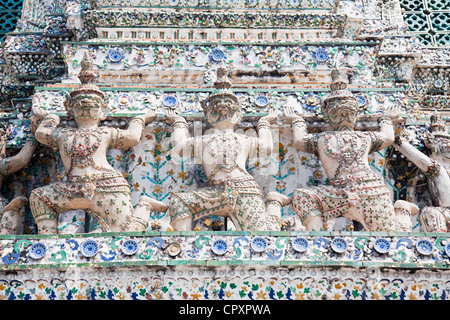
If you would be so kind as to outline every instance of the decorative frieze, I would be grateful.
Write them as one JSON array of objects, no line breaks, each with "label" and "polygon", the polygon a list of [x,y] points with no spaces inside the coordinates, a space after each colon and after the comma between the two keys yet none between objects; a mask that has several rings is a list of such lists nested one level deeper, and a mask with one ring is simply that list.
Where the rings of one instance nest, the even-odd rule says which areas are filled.
[{"label": "decorative frieze", "polygon": [[[114,90],[103,88],[109,100],[109,115],[119,118],[141,113],[148,109],[154,109],[160,116],[164,115],[167,109],[175,109],[183,114],[190,115],[202,114],[200,102],[208,96],[210,90],[202,89],[188,89],[136,87],[122,88]],[[287,104],[292,106],[300,112],[312,115],[320,114],[322,101],[329,93],[327,89],[311,89],[307,90],[295,88],[264,89],[251,89],[237,88],[233,90],[239,98],[247,117],[266,112],[270,108],[274,107],[281,110],[282,106]],[[357,98],[360,109],[363,114],[371,114],[394,106],[403,108],[405,112],[413,108],[405,99],[404,91],[400,89],[387,89],[374,91],[370,89],[352,89]],[[70,92],[71,87],[57,87],[53,88],[39,88],[33,98],[33,104],[54,113],[65,114],[63,103],[66,93]]]},{"label": "decorative frieze", "polygon": [[252,11],[244,12],[229,12],[199,11],[157,10],[136,9],[132,10],[92,10],[88,12],[89,24],[94,27],[153,27],[164,28],[168,27],[175,28],[227,28],[231,27],[236,28],[266,28],[275,29],[279,28],[300,29],[342,29],[345,24],[345,16],[330,13],[278,12],[256,12]]},{"label": "decorative frieze", "polygon": [[260,0],[101,0],[95,2],[95,8],[110,7],[157,7],[169,8],[167,7],[200,8],[247,9],[247,8],[260,9],[278,9],[289,10],[302,8],[307,9],[319,9],[330,10],[334,5],[336,1],[332,0]]},{"label": "decorative frieze", "polygon": [[64,43],[65,60],[69,69],[69,77],[73,77],[79,72],[79,68],[84,52],[88,51],[93,59],[95,67],[99,70],[99,81],[107,83],[117,82],[124,83],[184,83],[188,80],[191,85],[214,82],[215,77],[214,73],[205,73],[205,71],[217,69],[222,62],[231,70],[230,75],[236,85],[240,83],[289,84],[297,83],[312,84],[328,84],[330,80],[330,71],[333,66],[346,67],[354,70],[353,83],[358,84],[366,84],[370,82],[373,64],[375,60],[375,42],[345,43],[324,42],[296,45],[288,43],[282,44],[276,43],[270,44],[229,42],[221,44],[213,44],[196,42],[187,44],[182,42],[168,43],[150,43],[136,42],[132,44],[109,42]]},{"label": "decorative frieze", "polygon": [[289,265],[311,266],[320,264],[330,266],[389,267],[421,269],[449,269],[450,245],[448,234],[444,233],[429,234],[366,232],[234,232],[227,231],[179,232],[153,232],[143,233],[115,233],[113,237],[106,233],[92,234],[88,235],[28,236],[3,237],[0,241],[3,250],[0,263],[0,271],[52,268],[64,269],[78,266],[99,267],[110,267],[124,265],[158,265],[162,266],[187,264],[192,265],[251,265],[260,266],[269,263],[274,266]]},{"label": "decorative frieze", "polygon": [[[439,273],[427,270],[366,267],[353,268],[344,266],[317,266],[286,265],[274,266],[269,264],[260,266],[252,265],[180,265],[163,266],[135,266],[131,268],[124,266],[117,266],[113,268],[93,268],[86,265],[82,268],[54,269],[45,274],[39,269],[22,271],[15,273],[0,273],[0,299],[19,300],[154,300],[166,300],[184,300],[182,307],[189,307],[189,300],[226,300],[241,301],[234,307],[245,307],[246,301],[258,300],[262,302],[266,300],[387,300],[447,300],[449,293],[448,279],[450,273],[441,269]],[[172,302],[164,314],[169,315],[180,316],[181,308]],[[231,306],[220,308],[215,304],[214,314],[231,314]],[[271,304],[268,309],[272,315],[282,313]],[[253,307],[265,307],[256,303]]]}]

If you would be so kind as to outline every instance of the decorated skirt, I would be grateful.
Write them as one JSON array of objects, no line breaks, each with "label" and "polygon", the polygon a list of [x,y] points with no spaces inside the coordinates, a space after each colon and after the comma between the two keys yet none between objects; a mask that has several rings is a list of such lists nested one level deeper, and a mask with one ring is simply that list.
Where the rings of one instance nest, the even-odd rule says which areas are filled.
[{"label": "decorated skirt", "polygon": [[[194,221],[209,215],[225,215],[229,212],[234,211],[237,202],[240,196],[245,195],[253,195],[262,198],[263,196],[259,186],[251,176],[247,176],[241,178],[224,180],[219,183],[215,183],[208,187],[197,191],[173,194],[171,204],[172,222],[187,217],[192,217]],[[185,207],[180,209],[180,206]]]},{"label": "decorated skirt", "polygon": [[123,176],[121,172],[112,170],[98,174],[94,174],[86,176],[73,176],[69,178],[67,182],[57,182],[51,185],[54,191],[60,194],[77,198],[84,198],[91,199],[95,193],[131,193],[129,184],[128,183]]}]

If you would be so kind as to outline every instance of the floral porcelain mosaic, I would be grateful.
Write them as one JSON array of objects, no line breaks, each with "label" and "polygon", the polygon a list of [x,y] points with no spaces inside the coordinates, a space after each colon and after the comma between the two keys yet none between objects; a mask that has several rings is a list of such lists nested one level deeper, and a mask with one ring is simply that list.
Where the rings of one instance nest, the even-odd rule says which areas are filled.
[{"label": "floral porcelain mosaic", "polygon": [[15,279],[10,272],[0,281],[0,297],[12,300],[48,299],[53,300],[145,300],[152,299],[201,300],[205,299],[284,300],[446,300],[448,296],[450,245],[447,234],[436,234],[432,236],[402,234],[360,233],[356,234],[323,232],[315,234],[304,232],[262,232],[257,234],[230,232],[182,232],[175,236],[170,232],[152,232],[144,234],[121,233],[111,237],[107,234],[75,236],[46,237],[40,236],[24,238],[17,235],[15,240],[1,240],[1,246],[5,248],[0,266],[0,272],[13,271],[19,272]]},{"label": "floral porcelain mosaic", "polygon": [[68,267],[86,263],[93,267],[98,266],[102,267],[137,264],[142,265],[212,265],[282,265],[303,266],[316,264],[343,266],[383,266],[387,267],[448,268],[450,259],[450,243],[446,234],[437,234],[433,236],[422,235],[369,233],[361,232],[357,234],[332,232],[263,232],[252,234],[246,232],[208,231],[198,232],[149,232],[143,235],[135,235],[131,233],[118,233],[111,237],[101,234],[94,236],[61,236],[56,239],[52,237],[16,237],[15,241],[1,240],[0,245],[4,248],[0,266],[1,270],[20,270],[26,268]]}]

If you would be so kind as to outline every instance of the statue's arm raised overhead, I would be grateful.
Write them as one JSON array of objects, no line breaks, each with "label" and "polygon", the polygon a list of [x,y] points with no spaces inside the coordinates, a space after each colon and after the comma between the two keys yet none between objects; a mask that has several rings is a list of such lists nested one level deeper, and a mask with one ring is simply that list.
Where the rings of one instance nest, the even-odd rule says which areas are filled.
[{"label": "statue's arm raised overhead", "polygon": [[6,141],[9,131],[4,133],[6,134],[1,137],[2,146],[0,152],[0,158],[1,162],[0,169],[0,175],[5,176],[14,173],[27,166],[31,159],[36,149],[37,145],[35,139],[28,140],[20,151],[16,154],[10,157],[6,157]]},{"label": "statue's arm raised overhead", "polygon": [[111,143],[112,147],[117,149],[124,148],[128,148],[136,146],[139,142],[146,124],[150,123],[154,120],[155,116],[155,111],[149,110],[146,114],[138,116],[132,118],[127,129],[121,130],[117,129],[112,131],[112,139]]},{"label": "statue's arm raised overhead", "polygon": [[182,117],[176,114],[176,111],[172,109],[169,109],[166,114],[167,120],[169,123],[173,125],[172,141],[173,145],[173,153],[176,154],[182,155],[187,146],[188,142],[191,138],[186,120]]},{"label": "statue's arm raised overhead", "polygon": [[[430,157],[419,150],[400,135],[395,140],[394,147],[418,167],[422,172],[431,174],[438,171],[440,166],[437,163],[438,154],[442,152],[446,148],[442,148],[442,142],[446,142],[450,140],[450,136],[447,132],[447,128],[439,115],[434,114],[430,118],[430,122],[429,129],[423,137],[425,145],[432,153]],[[448,156],[444,156],[442,159],[448,159]]]},{"label": "statue's arm raised overhead", "polygon": [[270,126],[277,120],[277,109],[271,108],[266,116],[260,118],[257,125],[258,135],[259,140],[258,142],[259,156],[263,157],[268,156],[271,154],[273,147],[273,142],[271,130]]},{"label": "statue's arm raised overhead", "polygon": [[32,125],[35,129],[35,136],[36,140],[42,144],[55,148],[56,146],[56,138],[58,134],[57,128],[60,122],[60,117],[55,114],[51,114],[39,107],[33,107],[32,111],[33,115],[32,121]]},{"label": "statue's arm raised overhead", "polygon": [[382,149],[389,147],[393,143],[395,139],[394,128],[392,120],[396,118],[396,117],[397,116],[393,115],[388,117],[386,116],[381,118],[379,122],[380,128],[377,135],[378,135],[379,141],[379,145],[374,147],[374,145],[372,148],[377,150]]},{"label": "statue's arm raised overhead", "polygon": [[372,149],[377,149],[375,150],[383,149],[390,146],[394,143],[395,139],[394,124],[404,121],[401,115],[401,110],[397,106],[386,108],[384,116],[380,118],[379,122],[380,128],[377,134],[380,139],[379,146],[372,146]]},{"label": "statue's arm raised overhead", "polygon": [[309,152],[313,152],[311,146],[314,136],[315,135],[307,133],[307,127],[305,121],[302,116],[296,114],[292,106],[285,106],[283,110],[286,122],[291,123],[292,128],[293,132],[293,140],[294,146],[298,151]]},{"label": "statue's arm raised overhead", "polygon": [[420,151],[415,147],[404,139],[400,137],[398,137],[393,145],[396,149],[410,160],[423,172],[427,172],[429,168],[436,164],[434,162],[430,157]]}]

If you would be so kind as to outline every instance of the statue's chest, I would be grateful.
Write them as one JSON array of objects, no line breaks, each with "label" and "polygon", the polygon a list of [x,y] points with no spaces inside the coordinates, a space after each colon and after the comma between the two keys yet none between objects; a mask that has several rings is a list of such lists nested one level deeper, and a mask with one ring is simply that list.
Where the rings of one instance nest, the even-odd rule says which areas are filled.
[{"label": "statue's chest", "polygon": [[367,158],[367,154],[370,147],[370,138],[363,133],[355,132],[331,132],[324,135],[322,147],[319,145],[319,152],[329,158],[336,166],[333,174],[329,174],[335,179],[339,178],[344,174],[352,174],[362,170],[363,171],[367,171],[368,167]]},{"label": "statue's chest", "polygon": [[74,130],[69,131],[64,134],[63,145],[65,153],[70,157],[78,159],[81,161],[87,160],[92,154],[96,152],[102,142],[103,130],[97,129],[80,129]]},{"label": "statue's chest", "polygon": [[242,142],[236,134],[232,133],[223,133],[221,134],[214,134],[210,135],[206,141],[205,152],[207,156],[215,160],[216,163],[229,164],[234,164],[239,156],[243,150]]},{"label": "statue's chest", "polygon": [[350,164],[355,162],[359,162],[363,158],[369,147],[369,141],[368,137],[357,132],[334,132],[325,135],[323,141],[323,151],[330,157],[339,159],[345,163]]}]

